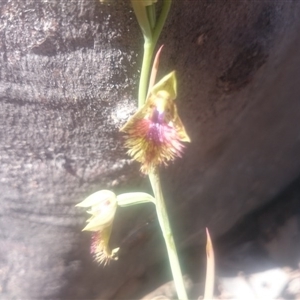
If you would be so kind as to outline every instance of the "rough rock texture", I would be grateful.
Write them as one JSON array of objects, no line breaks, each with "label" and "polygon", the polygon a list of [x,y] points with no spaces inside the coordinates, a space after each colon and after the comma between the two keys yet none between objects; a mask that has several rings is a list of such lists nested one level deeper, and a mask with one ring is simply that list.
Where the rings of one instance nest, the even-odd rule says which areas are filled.
[{"label": "rough rock texture", "polygon": [[[0,179],[1,200],[0,213],[0,292],[3,299],[109,299],[131,278],[143,275],[145,268],[162,258],[164,247],[152,216],[153,207],[149,206],[119,211],[113,242],[125,246],[119,261],[104,269],[95,265],[89,255],[89,236],[80,232],[85,220],[85,214],[73,206],[90,193],[103,188],[112,188],[116,191],[148,188],[146,178],[135,179],[139,174],[137,164],[131,163],[124,151],[118,128],[134,110],[142,49],[142,38],[128,1],[116,1],[109,5],[103,5],[99,1],[72,0],[66,1],[0,0],[0,158],[1,162]],[[199,1],[175,0],[168,23],[160,39],[165,46],[162,58],[161,75],[173,69],[177,70],[179,85],[178,107],[193,143],[187,147],[185,157],[163,172],[163,179],[178,243],[182,247],[203,243],[204,226],[208,226],[215,237],[223,234],[239,219],[252,210],[269,201],[300,173],[300,132],[298,124],[300,117],[300,37],[300,1]],[[154,230],[143,230],[143,222],[148,221]]]}]

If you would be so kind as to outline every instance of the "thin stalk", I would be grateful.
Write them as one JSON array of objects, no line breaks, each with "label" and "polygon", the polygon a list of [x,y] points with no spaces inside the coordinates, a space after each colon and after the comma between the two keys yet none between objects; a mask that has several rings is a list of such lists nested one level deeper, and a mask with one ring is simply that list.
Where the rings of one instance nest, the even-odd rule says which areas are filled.
[{"label": "thin stalk", "polygon": [[185,288],[182,274],[174,241],[172,231],[170,225],[168,216],[162,191],[161,186],[158,170],[154,170],[156,171],[150,173],[149,176],[150,181],[156,201],[156,210],[161,229],[165,240],[166,245],[170,263],[172,273],[178,297],[181,300],[188,300]]},{"label": "thin stalk", "polygon": [[151,41],[145,41],[144,46],[143,62],[142,63],[141,74],[140,78],[139,87],[138,106],[139,108],[143,106],[146,100],[147,93],[148,89],[149,79],[149,74],[151,66],[152,59],[155,46]]},{"label": "thin stalk", "polygon": [[138,105],[140,107],[145,103],[148,84],[149,71],[150,69],[154,48],[152,40],[153,35],[151,26],[147,10],[147,7],[143,4],[141,0],[131,0],[132,6],[138,22],[143,34],[144,40],[144,50],[143,59],[140,78],[139,86]]},{"label": "thin stalk", "polygon": [[[150,69],[152,61],[153,53],[157,42],[168,15],[172,1],[173,0],[164,0],[162,5],[162,9],[158,19],[152,32],[149,18],[148,20],[147,31],[148,33],[150,27],[151,34],[144,34],[145,30],[142,29],[144,36],[144,51],[143,60],[140,79],[139,86],[139,90],[138,103],[139,109],[145,103],[148,90],[149,78]],[[136,14],[142,8],[138,6],[136,4],[137,1],[132,0],[132,4],[137,6],[133,8]],[[142,18],[137,16],[138,20],[142,19],[144,23],[144,18],[149,16],[147,12],[145,8],[143,12]],[[154,5],[149,9],[155,9]],[[139,21],[140,27],[142,22]],[[153,11],[150,13],[153,14]]]}]

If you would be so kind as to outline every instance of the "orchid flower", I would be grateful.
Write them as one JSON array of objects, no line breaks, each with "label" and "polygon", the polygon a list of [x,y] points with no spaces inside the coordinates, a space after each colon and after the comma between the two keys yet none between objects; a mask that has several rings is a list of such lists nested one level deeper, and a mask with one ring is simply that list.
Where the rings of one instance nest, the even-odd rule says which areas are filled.
[{"label": "orchid flower", "polygon": [[176,104],[173,102],[177,94],[175,72],[171,72],[155,85],[151,89],[149,96],[146,102],[127,122],[120,130],[127,134],[126,138],[125,147],[129,149],[128,154],[136,160],[141,163],[141,171],[146,174],[152,171],[159,165],[166,165],[177,157],[181,157],[184,147],[183,142],[191,142],[178,115]]}]

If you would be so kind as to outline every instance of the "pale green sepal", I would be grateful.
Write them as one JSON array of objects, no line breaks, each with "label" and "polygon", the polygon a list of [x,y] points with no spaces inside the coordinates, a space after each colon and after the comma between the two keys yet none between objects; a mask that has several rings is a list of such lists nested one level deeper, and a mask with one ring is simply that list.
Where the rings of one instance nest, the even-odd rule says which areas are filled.
[{"label": "pale green sepal", "polygon": [[131,193],[127,193],[121,194],[117,196],[117,202],[119,206],[124,207],[137,204],[146,203],[151,202],[155,204],[155,198],[149,194],[141,192],[135,192]]},{"label": "pale green sepal", "polygon": [[174,100],[177,96],[177,82],[176,78],[175,71],[172,71],[172,72],[165,76],[157,83],[153,86],[150,92],[154,95],[161,91],[165,91],[169,94],[171,99]]},{"label": "pale green sepal", "polygon": [[114,217],[115,211],[113,211],[105,215],[103,215],[93,216],[87,220],[88,224],[81,230],[83,231],[98,231],[102,230],[107,227],[112,223]]},{"label": "pale green sepal", "polygon": [[91,207],[102,202],[103,201],[110,199],[111,200],[115,199],[116,196],[115,195],[112,191],[106,190],[103,190],[96,192],[87,197],[86,199],[74,206],[79,207]]}]

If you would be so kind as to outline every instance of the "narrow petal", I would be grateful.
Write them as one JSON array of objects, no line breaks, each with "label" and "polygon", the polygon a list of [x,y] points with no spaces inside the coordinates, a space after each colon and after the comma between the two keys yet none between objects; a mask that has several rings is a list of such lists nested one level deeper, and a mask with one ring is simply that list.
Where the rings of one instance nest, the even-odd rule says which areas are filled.
[{"label": "narrow petal", "polygon": [[112,191],[106,190],[102,190],[97,192],[96,192],[87,197],[86,199],[76,205],[76,207],[92,207],[92,206],[100,203],[105,201],[105,200],[109,199],[113,201],[116,201],[116,196]]},{"label": "narrow petal", "polygon": [[93,216],[88,220],[88,224],[86,225],[82,231],[96,231],[103,230],[103,228],[110,226],[113,220],[116,210],[116,208],[109,211],[105,214],[101,214]]}]

